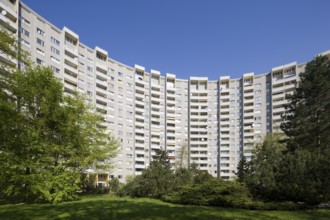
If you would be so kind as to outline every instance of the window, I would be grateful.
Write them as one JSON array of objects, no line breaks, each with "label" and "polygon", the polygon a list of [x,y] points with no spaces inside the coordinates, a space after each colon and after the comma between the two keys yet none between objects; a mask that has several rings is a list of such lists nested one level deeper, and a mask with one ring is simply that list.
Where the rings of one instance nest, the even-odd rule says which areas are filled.
[{"label": "window", "polygon": [[44,46],[44,41],[38,38],[37,39],[37,43],[42,46]]},{"label": "window", "polygon": [[59,73],[60,71],[61,70],[53,66],[50,66],[51,70],[55,73]]},{"label": "window", "polygon": [[51,46],[51,51],[56,54],[59,55],[60,55],[60,50],[56,49],[55,47]]},{"label": "window", "polygon": [[37,64],[44,66],[44,61],[41,60],[37,58],[36,61]]},{"label": "window", "polygon": [[42,36],[45,36],[45,32],[38,28],[37,29],[37,33]]},{"label": "window", "polygon": [[60,64],[60,60],[52,56],[51,56],[50,60],[58,64]]},{"label": "window", "polygon": [[23,39],[21,39],[21,44],[29,48],[30,48],[30,43]]},{"label": "window", "polygon": [[91,72],[93,72],[93,68],[89,66],[87,66],[87,70]]},{"label": "window", "polygon": [[59,46],[60,45],[60,41],[58,40],[53,37],[51,37],[51,42]]},{"label": "window", "polygon": [[37,53],[43,56],[45,56],[45,52],[42,50],[38,48],[37,49]]},{"label": "window", "polygon": [[30,21],[29,21],[23,17],[21,17],[21,19],[22,23],[27,24],[25,25],[30,26]]},{"label": "window", "polygon": [[119,72],[118,71],[118,76],[121,77],[123,77],[123,73]]},{"label": "window", "polygon": [[26,30],[22,28],[20,28],[20,32],[26,36],[29,37],[30,35],[29,31]]}]

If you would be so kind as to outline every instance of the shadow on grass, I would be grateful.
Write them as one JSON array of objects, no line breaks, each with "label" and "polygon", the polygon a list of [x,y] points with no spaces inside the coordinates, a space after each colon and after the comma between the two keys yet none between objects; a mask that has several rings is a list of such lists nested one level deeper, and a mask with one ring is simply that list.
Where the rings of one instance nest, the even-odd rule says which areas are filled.
[{"label": "shadow on grass", "polygon": [[138,199],[134,200],[130,199],[101,197],[96,199],[85,199],[75,202],[64,203],[56,205],[38,205],[16,204],[0,205],[0,219],[4,220],[9,219],[22,219],[26,220],[49,219],[77,219],[81,220],[100,219],[122,220],[159,219],[208,219],[226,220],[233,219],[330,219],[330,212],[307,212],[276,212],[256,211],[228,209],[209,207],[175,205],[161,202],[156,200]]}]

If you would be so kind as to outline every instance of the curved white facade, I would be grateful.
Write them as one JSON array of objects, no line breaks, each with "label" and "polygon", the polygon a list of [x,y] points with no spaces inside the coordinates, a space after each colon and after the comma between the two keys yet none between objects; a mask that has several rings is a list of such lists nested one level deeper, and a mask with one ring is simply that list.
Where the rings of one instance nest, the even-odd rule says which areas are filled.
[{"label": "curved white facade", "polygon": [[244,74],[240,79],[232,79],[228,76],[223,76],[216,80],[210,80],[206,77],[190,77],[190,79],[177,79],[174,74],[167,74],[163,76],[156,70],[146,71],[144,67],[136,65],[131,67],[113,60],[109,57],[108,52],[98,47],[91,49],[79,41],[79,35],[67,28],[59,29],[44,19],[22,3],[17,1],[0,0],[0,10],[6,10],[6,15],[1,15],[0,19],[1,23],[9,23],[8,29],[17,35],[22,45],[22,49],[30,52],[32,60],[41,65],[50,66],[56,76],[62,80],[65,92],[69,94],[78,91],[88,95],[98,111],[104,118],[104,126],[113,131],[116,136],[122,140],[121,149],[116,161],[116,170],[109,175],[124,181],[127,175],[138,174],[149,165],[156,149],[166,149],[169,153],[171,161],[175,166],[186,165],[193,162],[197,163],[202,170],[207,170],[210,174],[227,179],[233,178],[241,153],[250,158],[254,142],[261,141],[266,132],[278,132],[281,119],[281,114],[285,112],[283,106],[286,102],[285,95],[294,91],[298,77],[298,73],[304,70],[304,64],[292,63],[274,68],[269,73],[258,75],[251,73]]}]

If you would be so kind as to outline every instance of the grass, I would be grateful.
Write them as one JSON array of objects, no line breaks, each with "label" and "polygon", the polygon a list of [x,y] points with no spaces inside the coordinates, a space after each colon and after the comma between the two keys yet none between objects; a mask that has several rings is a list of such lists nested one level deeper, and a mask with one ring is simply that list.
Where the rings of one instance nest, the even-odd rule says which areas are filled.
[{"label": "grass", "polygon": [[149,220],[173,219],[177,220],[184,219],[205,219],[209,220],[214,219],[220,220],[239,219],[252,219],[256,220],[273,219],[275,220],[280,219],[311,219],[326,220],[330,219],[330,210],[326,210],[296,211],[292,212],[280,211],[257,211],[234,209],[183,205],[179,205],[167,203],[158,200],[148,199],[140,199],[122,198],[107,196],[87,196],[78,201],[62,203],[57,205],[45,204],[6,204],[0,205],[0,220],[12,219],[37,220],[45,219],[49,220],[58,219],[97,220],[102,219],[121,220],[126,219],[130,220],[151,219]]}]

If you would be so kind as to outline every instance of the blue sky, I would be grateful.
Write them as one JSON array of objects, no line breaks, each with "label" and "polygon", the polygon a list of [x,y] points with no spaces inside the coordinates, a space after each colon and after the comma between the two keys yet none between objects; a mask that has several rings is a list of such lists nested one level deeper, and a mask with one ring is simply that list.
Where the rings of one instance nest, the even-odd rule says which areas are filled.
[{"label": "blue sky", "polygon": [[31,8],[46,19],[60,28],[66,26],[78,34],[81,42],[93,48],[96,45],[108,51],[111,58],[131,66],[138,64],[145,67],[148,71],[152,69],[161,71],[162,75],[169,73],[177,74],[177,78],[187,78],[191,76],[207,76],[211,79],[216,79],[224,75],[229,75],[233,78],[241,77],[242,73],[253,72],[259,74],[269,72],[274,67],[295,61],[304,62],[312,59],[314,55],[330,49],[330,0],[196,0],[116,0],[95,0],[91,1],[83,0],[22,0]]}]

